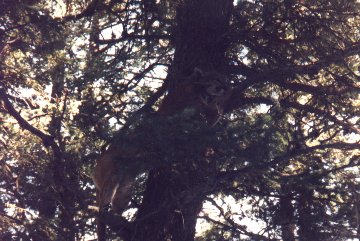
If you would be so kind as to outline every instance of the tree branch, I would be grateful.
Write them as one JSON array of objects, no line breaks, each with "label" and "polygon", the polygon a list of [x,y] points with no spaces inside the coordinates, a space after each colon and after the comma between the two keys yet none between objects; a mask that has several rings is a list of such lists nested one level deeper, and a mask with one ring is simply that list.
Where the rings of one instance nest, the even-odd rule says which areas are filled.
[{"label": "tree branch", "polygon": [[60,19],[61,18],[55,18],[55,20],[60,20],[61,22],[65,22],[73,20],[77,20],[82,18],[85,17],[89,17],[93,16],[95,12],[99,7],[101,3],[101,1],[97,0],[92,0],[82,12],[78,14],[66,16]]},{"label": "tree branch", "polygon": [[150,96],[149,97],[144,105],[139,109],[132,114],[131,115],[127,120],[123,127],[121,128],[120,132],[127,129],[130,126],[142,115],[144,114],[148,114],[150,112],[151,108],[155,103],[166,91],[168,87],[168,81],[166,81]]},{"label": "tree branch", "polygon": [[125,34],[127,35],[123,35],[121,38],[113,39],[100,39],[98,38],[94,39],[94,42],[98,44],[113,44],[122,42],[130,40],[144,40],[148,41],[155,40],[172,40],[172,39],[170,35],[143,35],[129,34]]},{"label": "tree branch", "polygon": [[[291,65],[274,68],[261,71],[247,66],[240,62],[237,66],[233,65],[228,67],[228,73],[245,76],[247,79],[234,88],[235,96],[243,92],[247,88],[257,83],[268,81],[290,90],[299,91],[318,95],[323,93],[335,95],[341,94],[343,92],[351,89],[347,89],[338,91],[320,86],[314,86],[292,82],[286,82],[285,80],[296,75],[314,74],[327,67],[332,64],[343,63],[345,58],[360,53],[360,44],[354,44],[341,52],[343,53],[339,55],[338,53],[327,56],[323,59],[308,65]],[[350,87],[360,89],[354,85]]]},{"label": "tree branch", "polygon": [[317,150],[333,149],[344,150],[353,150],[360,149],[360,143],[350,143],[340,142],[336,142],[334,143],[322,144],[314,146],[298,149],[275,158],[270,163],[270,165],[275,165],[284,161],[287,160],[294,158],[298,156],[310,153]]},{"label": "tree branch", "polygon": [[242,106],[256,104],[274,105],[275,103],[274,101],[268,98],[264,97],[250,97],[236,96],[237,93],[235,92],[236,93],[232,93],[232,97],[230,97],[228,101],[224,107],[224,113],[228,113],[235,109],[237,109],[241,107]]},{"label": "tree branch", "polygon": [[307,105],[303,105],[299,103],[295,102],[291,102],[287,100],[284,100],[280,102],[283,107],[288,107],[303,111],[305,111],[309,113],[312,113],[317,115],[322,116],[325,118],[327,118],[331,121],[339,125],[348,130],[354,132],[352,133],[360,134],[360,133],[359,129],[355,127],[350,123],[349,123],[346,121],[342,121],[337,118],[329,113],[326,113],[328,112],[316,108],[312,106]]},{"label": "tree branch", "polygon": [[27,130],[33,134],[39,137],[43,142],[45,146],[53,145],[57,146],[52,136],[46,134],[38,129],[34,127],[20,115],[18,111],[17,112],[11,103],[8,98],[8,95],[3,91],[5,90],[0,89],[0,98],[2,99],[9,114],[15,118],[19,124],[21,128]]},{"label": "tree branch", "polygon": [[131,223],[123,217],[119,215],[115,215],[111,212],[101,212],[98,214],[98,218],[99,218],[115,232],[116,232],[125,240],[130,240],[132,236],[133,232],[133,227],[132,223]]},{"label": "tree branch", "polygon": [[247,231],[246,228],[248,228],[244,225],[241,225],[236,223],[232,220],[229,219],[231,218],[227,218],[222,214],[223,217],[229,224],[224,223],[220,221],[214,219],[210,217],[205,215],[199,216],[199,218],[205,219],[205,220],[214,224],[221,227],[226,230],[230,230],[230,231],[238,234],[239,235],[245,235],[252,238],[254,240],[259,241],[263,240],[270,241],[274,241],[274,239],[270,239],[262,235]]},{"label": "tree branch", "polygon": [[307,154],[313,152],[317,150],[333,149],[344,150],[355,150],[360,149],[360,143],[354,143],[336,142],[332,143],[317,145],[315,146],[298,149],[280,156],[275,157],[272,161],[266,163],[256,164],[251,165],[251,164],[237,170],[225,171],[218,173],[217,178],[218,182],[225,180],[230,180],[238,178],[243,176],[247,173],[259,173],[264,170],[268,170],[270,167],[274,167],[278,164],[297,157],[301,155]]}]

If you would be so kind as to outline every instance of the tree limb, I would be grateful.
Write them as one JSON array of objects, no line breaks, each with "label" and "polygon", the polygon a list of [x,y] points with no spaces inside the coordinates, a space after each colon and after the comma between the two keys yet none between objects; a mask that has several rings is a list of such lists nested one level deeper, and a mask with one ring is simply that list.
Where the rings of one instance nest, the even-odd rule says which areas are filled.
[{"label": "tree limb", "polygon": [[336,142],[334,143],[322,144],[304,148],[298,149],[275,158],[270,163],[270,165],[275,165],[284,161],[287,160],[294,158],[298,156],[310,153],[317,150],[333,149],[344,150],[353,150],[360,149],[360,143],[350,143],[340,142]]},{"label": "tree limb", "polygon": [[331,121],[353,132],[353,133],[360,134],[360,130],[354,126],[350,123],[346,121],[339,120],[339,119],[323,110],[318,109],[312,106],[306,105],[301,104],[296,102],[291,102],[287,100],[284,100],[280,102],[283,107],[293,108],[299,110],[306,111],[306,112],[315,114],[327,118]]},{"label": "tree limb", "polygon": [[33,134],[39,137],[43,142],[45,146],[53,145],[57,146],[52,136],[49,135],[34,127],[27,121],[21,116],[19,112],[15,110],[15,109],[11,103],[8,98],[8,95],[3,91],[5,90],[0,89],[0,98],[2,99],[9,114],[15,118],[19,124],[21,128],[27,130]]},{"label": "tree limb", "polygon": [[142,35],[130,34],[126,34],[120,38],[114,39],[98,39],[100,38],[94,39],[94,41],[95,43],[100,44],[113,44],[122,42],[130,40],[148,40],[146,41],[155,40],[172,40],[171,36],[169,35]]},{"label": "tree limb", "polygon": [[114,213],[110,212],[101,212],[98,214],[98,218],[100,218],[102,222],[106,223],[111,229],[112,230],[118,233],[124,240],[128,240],[132,237],[133,231],[133,227],[132,223],[131,223],[123,217],[119,215],[115,215]]}]

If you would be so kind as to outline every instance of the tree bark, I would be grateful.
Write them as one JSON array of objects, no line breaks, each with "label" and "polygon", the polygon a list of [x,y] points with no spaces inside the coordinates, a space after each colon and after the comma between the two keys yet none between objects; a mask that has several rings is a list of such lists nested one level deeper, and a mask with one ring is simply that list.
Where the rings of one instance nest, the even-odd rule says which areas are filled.
[{"label": "tree bark", "polygon": [[292,202],[291,194],[290,193],[284,185],[283,185],[281,189],[282,193],[281,191],[282,196],[280,197],[279,204],[280,205],[279,212],[280,226],[281,224],[282,239],[285,241],[295,241],[295,223],[294,213],[295,211]]},{"label": "tree bark", "polygon": [[[203,201],[206,195],[201,191],[205,183],[196,171],[190,171],[185,167],[175,171],[170,167],[162,167],[152,170],[149,174],[143,200],[136,217],[132,240],[144,241],[142,240],[153,241],[169,240],[178,241],[189,241],[194,240],[197,215],[201,210]],[[181,78],[191,75],[196,67],[206,71],[216,71],[221,73],[227,63],[226,58],[226,51],[228,47],[228,42],[226,37],[229,26],[233,4],[233,0],[183,0],[177,7],[175,41],[175,57],[167,78],[170,82],[168,95],[172,94],[171,87],[175,87]],[[184,165],[190,164],[184,160]]]},{"label": "tree bark", "polygon": [[298,222],[299,228],[299,240],[302,241],[313,241],[320,240],[316,232],[316,227],[314,227],[314,221],[312,215],[311,209],[312,195],[312,191],[307,189],[301,189],[303,190],[299,190],[299,204],[298,202],[299,208],[298,206],[299,212],[299,218]]},{"label": "tree bark", "polygon": [[177,26],[175,34],[175,51],[174,62],[171,69],[177,74],[184,76],[190,75],[193,71],[195,66],[205,71],[213,70],[220,71],[224,68],[227,63],[225,54],[229,45],[228,36],[230,18],[233,7],[233,1],[229,0],[184,0],[177,8],[176,22]]},{"label": "tree bark", "polygon": [[140,208],[136,219],[134,232],[132,240],[139,240],[158,241],[162,240],[183,241],[189,241],[194,240],[197,216],[201,209],[204,195],[194,195],[194,182],[192,187],[189,185],[193,184],[189,180],[196,181],[188,175],[181,175],[162,168],[150,172],[144,197],[143,202]]}]

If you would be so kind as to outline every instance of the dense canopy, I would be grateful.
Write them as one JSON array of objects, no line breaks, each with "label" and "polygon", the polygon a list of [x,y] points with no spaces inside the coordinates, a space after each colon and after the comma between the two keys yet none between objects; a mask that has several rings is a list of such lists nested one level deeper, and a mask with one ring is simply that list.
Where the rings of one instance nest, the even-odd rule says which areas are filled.
[{"label": "dense canopy", "polygon": [[[150,0],[2,0],[0,7],[0,240],[96,240],[96,217],[108,225],[108,240],[156,241],[265,240],[304,241],[355,240],[360,237],[360,84],[360,1],[354,0]],[[134,173],[135,190],[131,194],[131,199],[121,217],[111,211],[99,214],[96,209],[95,189],[91,177],[96,160],[111,145],[121,153],[115,169],[120,174],[126,169]]]}]

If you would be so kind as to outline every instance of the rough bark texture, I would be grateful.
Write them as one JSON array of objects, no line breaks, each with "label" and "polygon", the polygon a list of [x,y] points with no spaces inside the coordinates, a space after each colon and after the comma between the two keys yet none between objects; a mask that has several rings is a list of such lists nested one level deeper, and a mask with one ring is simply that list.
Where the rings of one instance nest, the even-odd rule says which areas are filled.
[{"label": "rough bark texture", "polygon": [[187,0],[178,6],[176,19],[177,24],[175,46],[176,47],[174,61],[172,68],[175,72],[185,76],[191,74],[196,66],[206,71],[213,70],[221,71],[226,63],[225,53],[228,46],[228,42],[226,36],[229,26],[231,11],[233,7],[232,1],[226,0]]},{"label": "rough bark texture", "polygon": [[312,197],[312,191],[307,189],[303,189],[300,193],[299,198],[299,218],[298,222],[299,226],[299,240],[302,241],[313,241],[320,240],[317,234],[316,229],[313,224],[311,207]]},{"label": "rough bark texture", "polygon": [[[202,202],[204,197],[200,195],[194,195],[190,192],[194,190],[191,186],[190,180],[196,181],[188,175],[179,175],[165,169],[158,169],[151,172],[148,180],[143,202],[136,219],[136,227],[134,231],[134,240],[147,240],[151,241],[160,240],[172,240],[176,241],[185,240],[194,240],[195,230],[197,215],[201,211]],[[184,182],[184,179],[189,181]]]},{"label": "rough bark texture", "polygon": [[295,241],[295,229],[294,212],[294,208],[292,203],[292,199],[288,190],[286,190],[287,188],[282,187],[282,191],[283,195],[280,199],[280,204],[279,202],[280,207],[279,214],[281,229],[282,235],[282,239],[285,241]]},{"label": "rough bark texture", "polygon": [[[145,240],[150,241],[170,240],[177,241],[189,241],[194,240],[197,216],[201,209],[205,195],[198,191],[202,181],[201,177],[195,175],[184,168],[184,171],[174,171],[169,168],[159,168],[150,172],[143,201],[135,221],[136,225],[131,240],[136,240],[141,241]],[[230,18],[230,14],[233,6],[231,0],[185,0],[177,6],[177,23],[175,45],[175,58],[168,77],[171,82],[171,86],[176,88],[177,82],[183,77],[191,75],[195,67],[200,68],[205,71],[214,70],[220,73],[226,62],[225,52],[228,46],[226,39],[224,37],[228,29]]]}]

